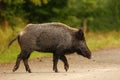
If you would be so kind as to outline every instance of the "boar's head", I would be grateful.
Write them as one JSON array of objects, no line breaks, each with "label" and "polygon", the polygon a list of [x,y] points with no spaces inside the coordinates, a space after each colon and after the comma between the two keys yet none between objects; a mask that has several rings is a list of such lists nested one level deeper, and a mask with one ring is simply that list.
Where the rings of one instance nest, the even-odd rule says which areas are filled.
[{"label": "boar's head", "polygon": [[85,39],[83,30],[79,29],[76,33],[76,43],[75,47],[76,45],[76,50],[78,54],[83,56],[89,59],[91,58],[91,52],[88,47],[86,43],[86,40]]}]

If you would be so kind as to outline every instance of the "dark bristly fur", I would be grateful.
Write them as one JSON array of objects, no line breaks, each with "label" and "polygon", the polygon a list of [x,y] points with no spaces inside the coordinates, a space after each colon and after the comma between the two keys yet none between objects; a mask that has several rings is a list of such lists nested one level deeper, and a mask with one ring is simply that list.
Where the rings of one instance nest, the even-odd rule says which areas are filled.
[{"label": "dark bristly fur", "polygon": [[65,54],[74,53],[72,52],[77,52],[78,54],[90,59],[91,57],[91,53],[88,47],[87,47],[83,31],[80,29],[78,29],[72,28],[64,24],[60,23],[45,23],[41,24],[28,24],[25,29],[18,34],[9,44],[9,47],[17,38],[21,49],[21,51],[17,58],[16,62],[16,66],[15,64],[13,71],[16,71],[19,67],[21,59],[22,60],[23,60],[26,70],[26,71],[31,72],[31,71],[28,64],[28,59],[30,55],[33,51],[46,52],[52,52],[53,54],[53,70],[56,72],[58,72],[57,65],[59,59],[63,61],[64,65],[64,69],[67,71],[69,69],[69,65],[65,56]]}]

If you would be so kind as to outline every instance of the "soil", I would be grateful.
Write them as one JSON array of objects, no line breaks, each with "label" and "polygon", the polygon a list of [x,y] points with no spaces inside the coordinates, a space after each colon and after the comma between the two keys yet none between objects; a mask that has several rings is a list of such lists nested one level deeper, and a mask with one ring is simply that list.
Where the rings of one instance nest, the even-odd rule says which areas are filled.
[{"label": "soil", "polygon": [[101,50],[97,50],[92,52],[92,59],[89,60],[89,59],[83,57],[76,54],[66,55],[69,63],[70,68],[69,68],[68,72],[65,72],[63,63],[60,60],[58,63],[58,67],[59,73],[55,73],[52,69],[52,57],[42,58],[40,58],[29,60],[29,64],[32,71],[32,73],[29,73],[25,72],[25,69],[22,61],[21,64],[19,68],[16,72],[12,72],[13,67],[15,63],[8,63],[0,64],[0,80],[120,80],[120,47],[114,47],[116,48],[112,48]]}]

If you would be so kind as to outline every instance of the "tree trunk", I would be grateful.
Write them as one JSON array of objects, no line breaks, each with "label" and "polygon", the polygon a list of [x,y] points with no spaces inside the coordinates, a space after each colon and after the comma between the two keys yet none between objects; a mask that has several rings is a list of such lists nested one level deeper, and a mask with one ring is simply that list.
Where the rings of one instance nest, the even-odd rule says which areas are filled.
[{"label": "tree trunk", "polygon": [[87,31],[87,20],[86,17],[83,21],[83,28],[85,34]]},{"label": "tree trunk", "polygon": [[3,25],[2,29],[5,30],[9,25],[8,21],[5,19],[4,19],[2,23],[2,27]]}]

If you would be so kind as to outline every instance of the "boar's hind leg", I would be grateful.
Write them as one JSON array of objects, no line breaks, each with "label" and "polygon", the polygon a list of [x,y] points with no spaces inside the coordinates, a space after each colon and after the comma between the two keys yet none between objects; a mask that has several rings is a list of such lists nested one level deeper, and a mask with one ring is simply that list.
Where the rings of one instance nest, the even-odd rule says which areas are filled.
[{"label": "boar's hind leg", "polygon": [[30,56],[31,52],[26,52],[23,58],[24,65],[27,72],[28,71],[30,74],[31,72],[31,71],[28,64],[28,59]]},{"label": "boar's hind leg", "polygon": [[27,58],[28,59],[30,55],[30,51],[29,54],[27,51],[23,51],[23,49],[20,54],[19,54],[17,58],[16,63],[13,69],[13,72],[17,70],[19,68],[20,62],[22,59],[23,59],[26,69],[28,72],[31,72],[29,68],[29,66],[27,62]]},{"label": "boar's hind leg", "polygon": [[20,51],[22,52],[18,55],[15,66],[14,65],[13,72],[14,72],[19,68],[20,62],[22,59],[22,55],[23,57],[22,53],[24,52]]},{"label": "boar's hind leg", "polygon": [[60,61],[61,59],[64,63],[64,69],[67,71],[69,69],[69,65],[67,60],[65,56],[66,55],[62,55],[61,57],[60,55]]}]

